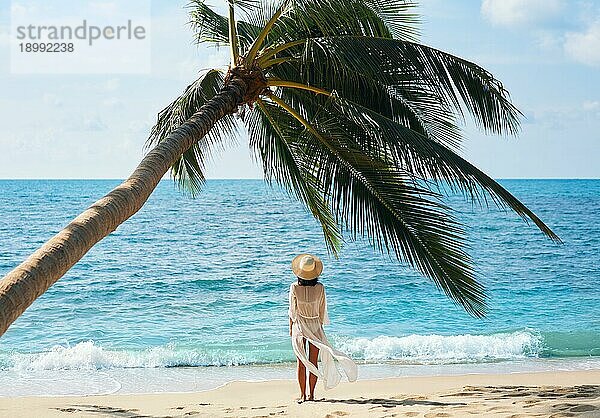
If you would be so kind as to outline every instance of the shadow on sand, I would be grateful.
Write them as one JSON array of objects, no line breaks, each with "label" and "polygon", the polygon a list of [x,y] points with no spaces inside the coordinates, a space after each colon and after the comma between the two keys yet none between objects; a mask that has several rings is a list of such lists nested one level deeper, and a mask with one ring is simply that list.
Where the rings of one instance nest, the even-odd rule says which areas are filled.
[{"label": "shadow on sand", "polygon": [[368,398],[360,398],[356,399],[324,399],[316,400],[313,402],[333,403],[375,405],[390,408],[401,406],[413,406],[417,405],[426,406],[463,406],[467,403],[461,403],[441,402],[428,400],[414,399],[409,398],[405,399]]},{"label": "shadow on sand", "polygon": [[155,416],[140,414],[137,409],[127,409],[115,407],[96,405],[72,405],[71,407],[63,408],[53,408],[62,412],[73,413],[78,413],[82,412],[91,413],[96,413],[108,416],[122,418],[162,418]]}]

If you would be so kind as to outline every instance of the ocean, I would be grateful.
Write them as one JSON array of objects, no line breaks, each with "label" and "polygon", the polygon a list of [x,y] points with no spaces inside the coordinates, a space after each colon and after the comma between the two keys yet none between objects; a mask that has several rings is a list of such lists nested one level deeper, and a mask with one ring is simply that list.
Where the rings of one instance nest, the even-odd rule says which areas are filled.
[{"label": "ocean", "polygon": [[[319,226],[300,204],[282,191],[259,180],[211,180],[196,200],[183,195],[170,180],[161,183],[142,210],[102,241],[27,310],[0,339],[0,396],[84,394],[203,390],[234,380],[294,379],[293,353],[289,341],[287,311],[289,285],[294,279],[290,269],[291,258],[302,251],[321,255],[325,265],[322,280],[326,287],[331,324],[325,331],[336,347],[350,354],[359,364],[359,378],[397,376],[600,368],[600,180],[505,180],[500,182],[531,208],[564,240],[564,245],[556,245],[515,215],[495,208],[482,208],[454,195],[449,200],[468,229],[470,251],[490,298],[490,312],[485,319],[475,319],[447,299],[429,280],[371,248],[366,240],[346,242],[338,260],[327,255]],[[0,180],[0,275],[4,275],[89,205],[119,184],[118,180]]]}]

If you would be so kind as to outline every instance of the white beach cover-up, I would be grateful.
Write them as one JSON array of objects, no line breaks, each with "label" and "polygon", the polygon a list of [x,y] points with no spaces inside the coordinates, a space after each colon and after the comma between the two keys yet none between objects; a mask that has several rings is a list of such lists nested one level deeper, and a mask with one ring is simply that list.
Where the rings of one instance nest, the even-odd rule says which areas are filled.
[{"label": "white beach cover-up", "polygon": [[[326,299],[324,286],[319,282],[314,286],[301,286],[296,282],[290,286],[289,301],[289,316],[292,321],[292,346],[295,354],[311,373],[322,379],[325,389],[330,389],[334,387],[340,382],[341,376],[336,365],[336,360],[351,382],[357,380],[357,366],[350,357],[332,347],[325,336],[323,326],[330,323],[327,311]],[[304,338],[318,348],[321,362],[318,370],[309,360],[307,351],[303,342]]]}]

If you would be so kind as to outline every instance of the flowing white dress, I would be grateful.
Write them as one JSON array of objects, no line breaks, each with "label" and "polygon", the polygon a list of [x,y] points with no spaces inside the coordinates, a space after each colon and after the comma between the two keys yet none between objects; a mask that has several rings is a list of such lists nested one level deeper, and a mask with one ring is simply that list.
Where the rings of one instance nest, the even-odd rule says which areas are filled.
[{"label": "flowing white dress", "polygon": [[[349,381],[354,382],[357,378],[357,366],[349,356],[333,348],[325,336],[323,326],[330,323],[327,311],[326,299],[324,286],[319,282],[314,286],[301,286],[295,282],[290,286],[289,301],[289,316],[292,321],[292,346],[295,354],[311,373],[322,379],[325,389],[330,389],[336,386],[340,381],[341,375],[336,365],[336,360],[346,375]],[[306,348],[303,342],[304,338],[320,350],[320,365],[317,369],[309,360]]]}]

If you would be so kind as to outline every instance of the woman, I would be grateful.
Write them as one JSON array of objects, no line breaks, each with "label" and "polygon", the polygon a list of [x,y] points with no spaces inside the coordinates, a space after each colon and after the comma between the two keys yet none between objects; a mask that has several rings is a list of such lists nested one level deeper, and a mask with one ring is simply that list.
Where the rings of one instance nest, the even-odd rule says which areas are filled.
[{"label": "woman", "polygon": [[[324,286],[318,282],[318,276],[322,273],[323,265],[318,257],[308,254],[300,254],[292,260],[292,269],[298,280],[290,286],[289,301],[290,335],[292,339],[292,347],[298,360],[297,371],[297,376],[301,394],[298,403],[306,401],[306,368],[310,372],[309,383],[309,395],[308,400],[314,400],[314,391],[318,377],[322,379],[326,390],[332,388],[339,383],[341,376],[334,361],[337,360],[347,376],[349,381],[355,381],[357,377],[357,366],[348,356],[332,348],[325,335],[323,325],[329,324]],[[320,352],[321,356],[321,369],[317,365],[317,360]],[[308,343],[308,356],[306,349]]]}]

